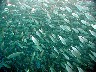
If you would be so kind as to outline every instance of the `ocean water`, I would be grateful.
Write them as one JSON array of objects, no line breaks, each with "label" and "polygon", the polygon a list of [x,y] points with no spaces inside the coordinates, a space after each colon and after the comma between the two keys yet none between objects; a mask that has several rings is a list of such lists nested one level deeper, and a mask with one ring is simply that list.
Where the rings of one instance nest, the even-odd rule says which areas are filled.
[{"label": "ocean water", "polygon": [[94,68],[96,61],[96,5],[95,1],[89,0],[1,0],[0,3],[0,72],[95,72]]}]

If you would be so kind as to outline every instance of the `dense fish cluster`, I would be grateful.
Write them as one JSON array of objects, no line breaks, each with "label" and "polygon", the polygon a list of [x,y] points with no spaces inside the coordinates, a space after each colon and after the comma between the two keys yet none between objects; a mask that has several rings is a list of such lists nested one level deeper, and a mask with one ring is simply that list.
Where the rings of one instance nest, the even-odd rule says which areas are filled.
[{"label": "dense fish cluster", "polygon": [[5,67],[15,69],[16,72],[84,72],[88,69],[92,70],[93,66],[94,66],[93,62],[96,62],[96,14],[96,10],[95,3],[91,1],[67,0],[7,0],[1,4],[0,5],[0,51],[3,53],[0,53],[0,68]]}]

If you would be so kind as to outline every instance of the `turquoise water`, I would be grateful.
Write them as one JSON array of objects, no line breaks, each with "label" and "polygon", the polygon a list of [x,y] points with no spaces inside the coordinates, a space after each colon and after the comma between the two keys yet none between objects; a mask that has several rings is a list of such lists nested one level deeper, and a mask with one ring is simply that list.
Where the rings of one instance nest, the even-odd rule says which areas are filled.
[{"label": "turquoise water", "polygon": [[94,63],[96,62],[96,7],[94,2],[92,1],[62,0],[13,0],[6,0],[0,4],[0,64],[1,62],[0,67],[1,70],[3,66],[9,69],[13,72],[84,72],[87,70],[93,70]]}]

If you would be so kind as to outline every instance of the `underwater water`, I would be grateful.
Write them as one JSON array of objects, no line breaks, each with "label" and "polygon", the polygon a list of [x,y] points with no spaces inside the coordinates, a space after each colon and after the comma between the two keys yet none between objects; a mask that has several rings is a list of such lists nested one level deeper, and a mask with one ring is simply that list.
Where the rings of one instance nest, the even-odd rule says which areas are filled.
[{"label": "underwater water", "polygon": [[96,60],[96,5],[95,1],[89,0],[1,0],[0,3],[0,72],[95,72],[93,67],[95,66]]}]

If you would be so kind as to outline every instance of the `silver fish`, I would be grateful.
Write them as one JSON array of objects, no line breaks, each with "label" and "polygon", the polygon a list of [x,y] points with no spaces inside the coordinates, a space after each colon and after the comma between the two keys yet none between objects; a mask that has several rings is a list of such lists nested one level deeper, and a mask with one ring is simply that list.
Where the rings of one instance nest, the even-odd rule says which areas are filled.
[{"label": "silver fish", "polygon": [[22,52],[18,52],[10,54],[7,58],[9,59],[17,57],[21,55],[21,54],[25,54]]}]

